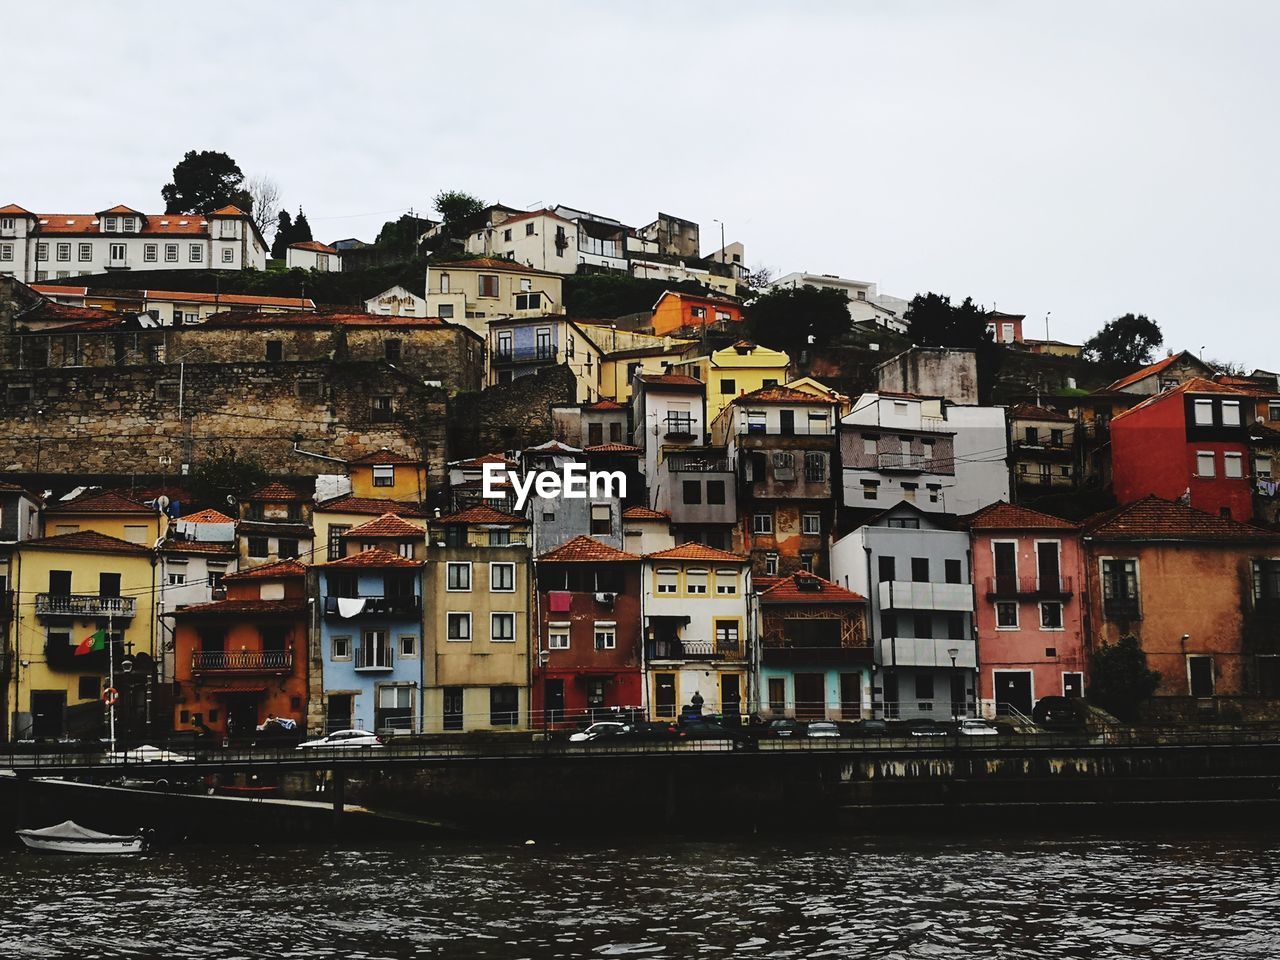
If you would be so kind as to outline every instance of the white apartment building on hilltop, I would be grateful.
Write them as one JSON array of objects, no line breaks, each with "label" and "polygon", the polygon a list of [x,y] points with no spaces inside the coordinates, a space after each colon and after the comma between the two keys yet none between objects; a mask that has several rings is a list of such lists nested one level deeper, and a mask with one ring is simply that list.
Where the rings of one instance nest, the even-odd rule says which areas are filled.
[{"label": "white apartment building on hilltop", "polygon": [[878,293],[876,283],[847,279],[834,275],[793,272],[777,278],[767,285],[769,289],[793,288],[813,286],[819,289],[836,289],[845,293],[849,300],[848,308],[852,319],[856,322],[870,321],[895,333],[905,334],[908,326],[903,318],[909,302],[900,298]]},{"label": "white apartment building on hilltop", "polygon": [[0,207],[0,273],[26,283],[111,272],[176,269],[265,269],[268,250],[263,237],[247,214],[235,206],[227,206],[208,214],[145,214],[121,204],[93,214],[35,214],[15,204]]}]

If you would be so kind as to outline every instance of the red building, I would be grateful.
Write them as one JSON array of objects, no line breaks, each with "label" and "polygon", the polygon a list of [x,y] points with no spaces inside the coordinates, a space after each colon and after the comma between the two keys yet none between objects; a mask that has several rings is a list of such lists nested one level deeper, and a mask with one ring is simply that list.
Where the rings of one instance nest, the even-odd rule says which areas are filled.
[{"label": "red building", "polygon": [[641,643],[641,558],[616,549],[587,536],[578,536],[537,559],[538,657],[534,668],[533,715],[535,723],[568,724],[611,713],[613,708],[639,708],[642,704]]},{"label": "red building", "polygon": [[1253,518],[1252,491],[1248,430],[1255,405],[1254,398],[1242,390],[1194,377],[1112,417],[1110,424],[1113,488],[1120,503],[1130,503],[1152,495],[1171,502],[1189,496],[1189,505],[1197,510],[1246,522]]}]

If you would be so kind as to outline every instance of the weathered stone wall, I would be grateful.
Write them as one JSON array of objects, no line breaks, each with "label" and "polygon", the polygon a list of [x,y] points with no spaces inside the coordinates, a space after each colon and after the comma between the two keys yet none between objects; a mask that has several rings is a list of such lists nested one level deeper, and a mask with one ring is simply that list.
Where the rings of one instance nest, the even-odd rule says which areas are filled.
[{"label": "weathered stone wall", "polygon": [[533,375],[515,378],[511,383],[492,386],[479,393],[455,397],[449,425],[450,460],[463,459],[497,451],[519,449],[545,442],[555,435],[552,407],[576,404],[576,385],[572,372],[563,364],[544,369]]}]

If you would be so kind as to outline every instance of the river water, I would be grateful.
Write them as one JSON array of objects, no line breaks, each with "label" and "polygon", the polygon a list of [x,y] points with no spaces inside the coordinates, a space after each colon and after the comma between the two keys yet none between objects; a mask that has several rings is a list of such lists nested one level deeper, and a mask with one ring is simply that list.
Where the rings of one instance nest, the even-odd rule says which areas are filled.
[{"label": "river water", "polygon": [[76,957],[363,958],[436,957],[519,958],[622,957],[1216,958],[1280,956],[1280,839],[1217,835],[1189,839],[1045,838],[818,838],[692,842],[688,838],[605,845],[460,843],[353,848],[337,846],[185,847],[136,858],[67,858],[15,852],[0,853],[0,958]]}]

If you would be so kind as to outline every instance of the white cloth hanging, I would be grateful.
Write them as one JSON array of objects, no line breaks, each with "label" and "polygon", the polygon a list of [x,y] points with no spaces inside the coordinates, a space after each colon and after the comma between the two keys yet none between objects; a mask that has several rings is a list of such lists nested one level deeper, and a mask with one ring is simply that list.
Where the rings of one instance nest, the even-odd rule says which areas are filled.
[{"label": "white cloth hanging", "polygon": [[344,618],[350,618],[359,615],[364,609],[366,602],[366,598],[349,598],[341,597],[337,599],[339,615]]}]

